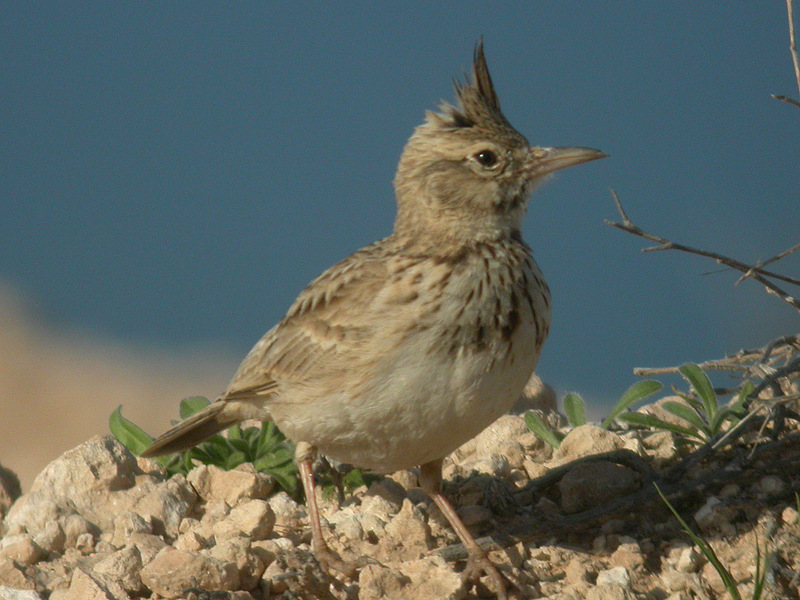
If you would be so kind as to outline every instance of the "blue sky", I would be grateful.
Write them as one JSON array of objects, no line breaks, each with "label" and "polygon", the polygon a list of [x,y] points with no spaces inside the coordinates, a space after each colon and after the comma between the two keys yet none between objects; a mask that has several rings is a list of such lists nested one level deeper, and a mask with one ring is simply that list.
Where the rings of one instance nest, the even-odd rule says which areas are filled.
[{"label": "blue sky", "polygon": [[[57,326],[133,344],[171,349],[213,344],[243,353],[279,318],[305,284],[341,257],[390,232],[395,211],[391,182],[402,146],[427,109],[453,97],[451,81],[468,69],[475,41],[483,34],[488,62],[506,116],[533,144],[594,146],[611,158],[561,172],[534,195],[523,230],[554,293],[554,321],[538,372],[561,391],[576,390],[588,397],[597,415],[634,380],[632,367],[670,365],[716,357],[797,330],[797,314],[750,281],[733,288],[737,276],[707,261],[675,253],[640,254],[644,242],[602,224],[616,215],[608,189],[617,190],[636,224],[672,239],[756,262],[799,241],[800,110],[770,98],[770,92],[798,96],[791,68],[784,2],[682,3],[577,2],[435,3],[0,3],[0,277],[34,299],[45,318]],[[797,275],[800,260],[793,258],[777,269]]]}]

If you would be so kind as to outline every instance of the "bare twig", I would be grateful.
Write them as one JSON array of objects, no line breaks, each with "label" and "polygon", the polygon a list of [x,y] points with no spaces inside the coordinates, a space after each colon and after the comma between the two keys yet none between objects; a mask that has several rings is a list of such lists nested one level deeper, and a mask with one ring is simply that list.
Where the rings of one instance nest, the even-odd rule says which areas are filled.
[{"label": "bare twig", "polygon": [[[639,490],[628,495],[616,498],[582,512],[543,519],[539,513],[529,516],[515,515],[513,524],[507,529],[495,532],[492,536],[476,540],[480,546],[488,550],[509,547],[519,542],[528,543],[543,541],[554,537],[569,536],[588,531],[615,517],[624,517],[633,511],[641,513],[646,509],[654,508],[660,505],[660,498],[651,484],[655,482],[662,491],[673,503],[678,499],[685,499],[705,488],[722,485],[730,481],[742,482],[746,478],[759,476],[759,471],[754,469],[742,470],[755,459],[782,461],[788,466],[796,458],[800,433],[793,433],[782,439],[757,445],[749,456],[739,452],[730,463],[723,468],[713,464],[703,468],[696,476],[686,477],[684,470],[677,471],[673,469],[659,477],[646,478]],[[436,552],[448,561],[461,560],[468,556],[462,544],[456,544],[441,549]],[[705,446],[694,452],[703,459],[709,455]],[[691,461],[695,466],[702,461]]]},{"label": "bare twig", "polygon": [[795,36],[793,12],[793,0],[786,0],[789,26],[790,49],[796,81],[798,88],[798,92],[800,92],[800,61],[798,58]]},{"label": "bare twig", "polygon": [[[774,373],[781,365],[790,363],[796,355],[800,354],[800,335],[791,335],[778,338],[757,349],[744,349],[720,359],[709,360],[697,364],[701,369],[706,370],[729,371],[743,373],[751,377],[761,379]],[[670,367],[649,368],[637,367],[633,371],[636,376],[647,377],[668,374],[675,374],[679,372],[679,366],[668,366]]]},{"label": "bare twig", "polygon": [[[760,269],[762,273],[766,274],[767,272],[763,270],[763,267],[779,260],[791,254],[800,249],[800,242],[794,246],[764,261],[759,262],[754,268]],[[734,284],[737,285],[742,281],[751,277],[754,271],[748,271]],[[781,277],[776,277],[774,273],[769,275],[786,281],[788,279]]]},{"label": "bare twig", "polygon": [[[720,254],[695,248],[678,243],[644,231],[633,223],[627,215],[616,192],[611,190],[618,211],[623,222],[619,223],[605,219],[606,224],[656,243],[658,245],[642,249],[644,251],[677,250],[710,258],[721,264],[741,272],[762,284],[767,292],[780,298],[800,312],[800,300],[792,296],[768,278],[777,279],[800,287],[800,280],[792,278],[766,270],[756,265],[750,265]],[[784,256],[794,250],[790,249],[780,254]]]},{"label": "bare twig", "polygon": [[[793,13],[793,0],[786,0],[788,17],[789,37],[789,46],[793,64],[794,72],[799,93],[800,91],[800,62],[797,51],[795,33]],[[772,97],[795,106],[800,107],[800,101],[794,99],[783,95],[772,94]]]}]

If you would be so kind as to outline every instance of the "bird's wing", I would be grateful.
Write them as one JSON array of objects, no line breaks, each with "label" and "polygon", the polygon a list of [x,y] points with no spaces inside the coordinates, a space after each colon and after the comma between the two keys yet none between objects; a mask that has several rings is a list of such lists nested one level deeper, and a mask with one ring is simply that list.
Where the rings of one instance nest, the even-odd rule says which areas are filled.
[{"label": "bird's wing", "polygon": [[387,303],[402,301],[402,282],[397,293],[387,293],[390,283],[396,288],[399,279],[403,279],[408,271],[409,261],[392,254],[390,242],[383,240],[364,248],[330,268],[311,283],[297,298],[284,318],[257,343],[240,366],[223,398],[228,399],[245,399],[272,395],[283,384],[301,384],[313,387],[317,380],[327,380],[330,387],[330,377],[342,376],[365,365],[366,361],[378,359],[373,352],[364,351],[366,346],[375,344],[380,337],[388,334],[385,322]]}]

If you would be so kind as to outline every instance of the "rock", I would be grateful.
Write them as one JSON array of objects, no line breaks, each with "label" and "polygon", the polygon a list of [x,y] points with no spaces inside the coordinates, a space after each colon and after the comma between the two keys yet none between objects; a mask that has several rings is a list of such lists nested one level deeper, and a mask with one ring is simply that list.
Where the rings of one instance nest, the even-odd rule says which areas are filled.
[{"label": "rock", "polygon": [[508,442],[512,442],[521,448],[518,442],[514,441],[516,437],[530,431],[525,422],[521,417],[512,415],[503,415],[488,427],[481,432],[475,439],[475,452],[478,458],[488,457],[494,454],[502,454],[502,450]]},{"label": "rock", "polygon": [[11,506],[21,495],[21,488],[19,480],[17,476],[14,472],[0,464],[0,519],[7,514]]},{"label": "rock", "polygon": [[796,526],[800,526],[800,520],[798,520],[798,512],[794,507],[789,506],[784,509],[781,514],[781,520],[783,524]]},{"label": "rock", "polygon": [[628,572],[633,571],[644,564],[645,558],[637,542],[620,544],[609,558],[609,563],[615,567],[622,567]]},{"label": "rock", "polygon": [[623,567],[613,567],[613,568],[601,571],[597,575],[597,586],[610,585],[616,585],[624,588],[628,588],[631,582],[629,573],[627,569]]},{"label": "rock", "polygon": [[472,461],[466,461],[461,465],[460,474],[467,474],[473,472],[485,474],[494,477],[506,477],[509,473],[510,469],[510,465],[506,457],[500,454],[491,454]]},{"label": "rock", "polygon": [[142,564],[146,564],[153,560],[157,554],[168,545],[160,537],[150,534],[136,533],[131,535],[129,543],[137,548],[141,556]]},{"label": "rock", "polygon": [[226,471],[213,465],[202,465],[190,471],[187,477],[191,484],[203,500],[207,501],[217,499],[222,499],[230,506],[234,506],[243,499],[266,499],[274,486],[274,481],[268,476],[259,474],[251,464],[245,463],[232,470]]},{"label": "rock", "polygon": [[239,573],[239,587],[247,590],[251,590],[257,587],[266,567],[266,563],[260,559],[258,553],[251,551],[250,539],[242,537],[233,537],[204,552],[207,556],[217,559],[223,563],[235,564]]},{"label": "rock", "polygon": [[75,548],[85,555],[91,554],[95,552],[95,540],[94,536],[90,533],[82,533],[77,539],[75,544]]},{"label": "rock", "polygon": [[376,565],[367,565],[361,572],[359,578],[359,600],[459,600],[465,596],[466,592],[460,578],[440,556],[433,556],[426,559],[404,562],[395,569],[391,569]]},{"label": "rock", "polygon": [[293,549],[293,543],[287,538],[274,538],[274,539],[251,542],[251,552],[259,558],[264,565],[268,566],[275,561],[277,556],[286,554]]},{"label": "rock", "polygon": [[567,513],[574,513],[598,506],[613,499],[636,491],[639,487],[637,474],[626,467],[605,461],[598,461],[590,463],[578,464],[567,472],[558,483],[558,487],[561,494],[561,506],[563,511]]},{"label": "rock", "polygon": [[65,548],[73,548],[77,547],[78,541],[81,537],[87,534],[92,535],[92,532],[99,532],[98,528],[90,523],[79,514],[72,514],[64,518]]},{"label": "rock", "polygon": [[51,521],[46,523],[34,538],[35,543],[40,547],[45,554],[52,553],[63,553],[65,547],[66,537],[64,531],[59,522],[55,521]]},{"label": "rock", "polygon": [[693,547],[687,547],[682,549],[676,562],[676,570],[685,573],[694,573],[700,568],[702,561],[702,555]]},{"label": "rock", "polygon": [[406,498],[403,502],[399,513],[385,526],[385,534],[379,542],[384,550],[384,556],[390,556],[397,560],[407,561],[421,558],[432,548],[433,542],[430,529],[422,513],[410,500]]},{"label": "rock", "polygon": [[522,466],[528,478],[532,480],[544,476],[549,470],[546,465],[534,461],[530,458],[526,457],[523,462]]},{"label": "rock", "polygon": [[74,572],[72,578],[69,588],[65,596],[65,600],[130,600],[130,597],[121,586],[112,580],[106,579],[96,574],[91,574],[85,571],[81,568],[77,568]]},{"label": "rock", "polygon": [[643,438],[642,443],[647,452],[654,460],[654,465],[658,466],[675,459],[678,455],[678,448],[676,444],[676,436],[672,432],[664,431],[658,431]]},{"label": "rock", "polygon": [[730,515],[725,506],[720,499],[714,496],[710,496],[702,507],[694,514],[694,518],[699,527],[704,531],[709,531],[713,529],[718,529],[725,523],[730,520]]},{"label": "rock", "polygon": [[[139,467],[136,458],[112,436],[96,437],[63,454],[48,465],[35,479],[30,491],[19,499],[9,511],[5,521],[10,528],[28,532],[35,538],[44,530],[48,522],[75,515],[92,524],[90,528],[84,527],[82,533],[87,533],[86,529],[111,531],[115,516],[125,510],[129,510],[131,506],[160,480],[144,473]],[[78,538],[64,525],[67,547]]]},{"label": "rock", "polygon": [[[373,496],[380,496],[388,502],[394,507],[399,508],[405,498],[409,487],[405,486],[411,482],[409,476],[414,479],[410,487],[417,487],[417,479],[410,471],[405,470],[397,473],[403,473],[404,475],[397,478],[389,477],[383,478],[372,483],[364,497]],[[404,484],[398,483],[398,480],[404,481]]]},{"label": "rock", "polygon": [[4,585],[0,585],[0,600],[42,600],[42,597],[34,590],[17,589]]},{"label": "rock", "polygon": [[[0,590],[4,587],[8,587],[20,590],[33,590],[35,586],[34,582],[27,578],[21,568],[10,558],[4,558],[0,557]],[[0,600],[4,597],[0,593]]]},{"label": "rock", "polygon": [[236,535],[244,535],[253,540],[259,540],[266,539],[272,532],[276,519],[275,514],[267,501],[254,499],[243,502],[233,509],[227,517],[213,526],[212,530],[217,540],[226,539]]},{"label": "rock", "polygon": [[687,426],[687,422],[663,408],[664,402],[674,402],[688,406],[683,398],[679,396],[666,396],[651,404],[640,407],[637,412],[653,416],[665,422],[683,427]]},{"label": "rock", "polygon": [[688,573],[680,572],[674,569],[666,569],[661,573],[660,580],[662,585],[666,591],[675,592],[691,589],[693,582],[693,575]]},{"label": "rock", "polygon": [[275,526],[290,529],[298,529],[302,527],[307,517],[306,509],[282,491],[270,497],[267,501],[275,516]]},{"label": "rock", "polygon": [[361,510],[357,515],[354,507],[346,507],[343,509],[335,512],[329,515],[327,519],[329,525],[342,542],[347,540],[354,541],[363,540],[365,536],[363,528],[361,524]]},{"label": "rock", "polygon": [[111,542],[115,547],[123,547],[134,533],[152,534],[153,530],[152,525],[140,515],[132,511],[125,511],[115,517],[113,525],[113,534]]},{"label": "rock", "polygon": [[520,415],[531,410],[538,410],[547,413],[557,413],[558,409],[558,405],[556,392],[550,385],[545,383],[535,374],[532,374],[519,399],[511,409],[511,413],[515,415]]},{"label": "rock", "polygon": [[616,584],[598,584],[598,585],[589,589],[585,596],[585,600],[635,600],[636,597],[631,590]]},{"label": "rock", "polygon": [[7,558],[12,560],[21,565],[31,565],[37,562],[43,557],[44,553],[40,547],[36,544],[29,534],[17,534],[13,535],[9,535],[0,540],[0,558]]},{"label": "rock", "polygon": [[565,569],[565,583],[569,584],[573,584],[581,582],[591,582],[594,572],[589,563],[585,559],[573,558],[567,565]]},{"label": "rock", "polygon": [[761,478],[756,486],[759,493],[765,496],[771,495],[776,496],[782,494],[786,487],[785,483],[778,477],[773,475],[768,475]]},{"label": "rock", "polygon": [[144,590],[139,573],[142,567],[142,561],[140,552],[136,546],[130,545],[112,553],[104,559],[96,563],[94,567],[95,572],[107,576],[116,581],[129,593],[135,595],[140,595]]},{"label": "rock", "polygon": [[133,511],[153,526],[153,532],[176,538],[181,520],[188,515],[198,500],[195,490],[183,476],[179,474],[158,485],[151,488],[148,493],[137,499],[133,506]]},{"label": "rock", "polygon": [[462,506],[457,509],[457,512],[463,523],[469,528],[480,528],[488,523],[492,517],[492,511],[488,508],[481,505],[472,504],[470,505]]},{"label": "rock", "polygon": [[598,426],[590,424],[586,424],[575,428],[567,434],[554,454],[553,466],[567,463],[581,457],[614,451],[625,447],[625,441],[619,436]]},{"label": "rock", "polygon": [[166,546],[152,561],[145,565],[140,574],[142,582],[146,587],[156,593],[169,598],[179,597],[185,589],[193,587],[202,589],[235,591],[239,585],[239,570],[233,562],[224,562],[197,552],[186,552]]}]

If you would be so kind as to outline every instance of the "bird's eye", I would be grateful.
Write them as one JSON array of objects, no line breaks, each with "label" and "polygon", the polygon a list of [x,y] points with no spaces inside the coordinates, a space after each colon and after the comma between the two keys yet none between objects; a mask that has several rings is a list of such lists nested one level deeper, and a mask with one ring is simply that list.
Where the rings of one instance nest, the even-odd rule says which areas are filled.
[{"label": "bird's eye", "polygon": [[491,150],[483,150],[477,153],[473,156],[474,160],[482,166],[486,168],[491,168],[495,167],[498,163],[498,158],[496,153]]}]

